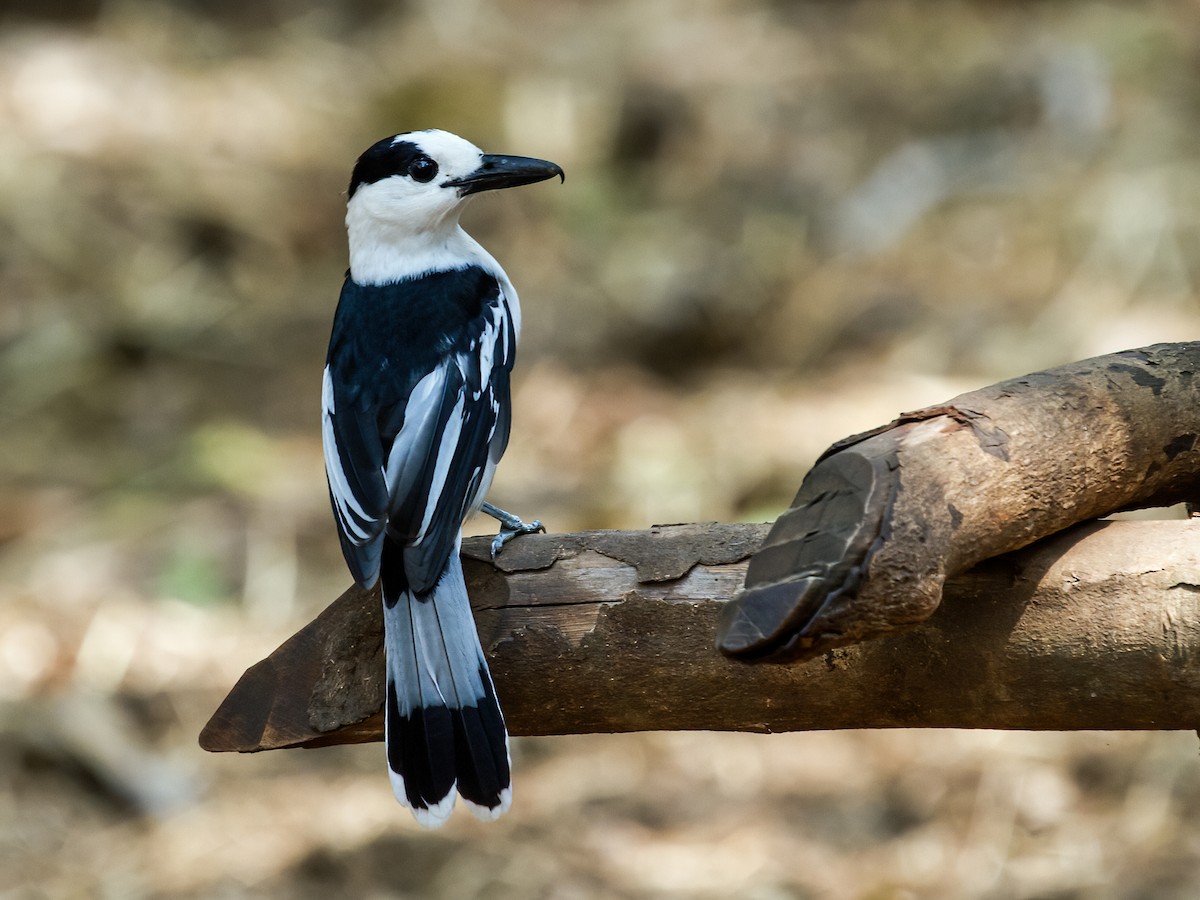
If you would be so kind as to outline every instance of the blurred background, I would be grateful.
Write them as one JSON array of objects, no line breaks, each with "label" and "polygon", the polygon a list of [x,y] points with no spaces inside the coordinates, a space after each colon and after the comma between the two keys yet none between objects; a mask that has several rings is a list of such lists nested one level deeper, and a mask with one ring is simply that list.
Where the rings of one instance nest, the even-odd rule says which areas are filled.
[{"label": "blurred background", "polygon": [[1085,356],[1197,336],[1200,224],[1200,8],[1185,2],[653,2],[293,0],[48,0],[0,8],[0,898],[615,897],[1194,897],[1200,880],[1200,747],[1194,734],[1015,734],[939,731],[776,735],[660,734],[515,740],[515,806],[487,827],[459,813],[442,832],[422,833],[391,798],[379,745],[234,757],[202,754],[195,737],[231,683],[348,585],[327,504],[318,431],[319,376],[345,262],[344,191],[355,156],[380,136],[441,126],[493,151],[553,158],[568,180],[477,199],[463,221],[513,276],[526,310],[513,438],[492,492],[497,503],[560,531],[710,520],[768,521],[784,509],[815,456],[831,441],[971,388]]}]

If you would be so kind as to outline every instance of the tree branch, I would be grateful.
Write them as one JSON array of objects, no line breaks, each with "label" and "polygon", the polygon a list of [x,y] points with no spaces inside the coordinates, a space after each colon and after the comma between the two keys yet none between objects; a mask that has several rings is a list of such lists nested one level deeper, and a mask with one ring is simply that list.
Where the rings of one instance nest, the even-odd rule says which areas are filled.
[{"label": "tree branch", "polygon": [[[1200,523],[1193,521],[1088,523],[981,565],[947,583],[942,607],[918,628],[833,652],[802,666],[749,666],[724,658],[712,647],[718,614],[743,583],[749,555],[766,534],[767,526],[710,524],[661,527],[648,531],[526,536],[507,547],[493,567],[483,537],[464,542],[464,560],[477,621],[510,729],[516,735],[680,729],[768,731],[877,727],[974,727],[1028,729],[1195,729],[1200,717]],[[242,751],[380,740],[383,665],[379,598],[353,588],[267,659],[249,670],[209,722],[200,739],[205,749]]]}]

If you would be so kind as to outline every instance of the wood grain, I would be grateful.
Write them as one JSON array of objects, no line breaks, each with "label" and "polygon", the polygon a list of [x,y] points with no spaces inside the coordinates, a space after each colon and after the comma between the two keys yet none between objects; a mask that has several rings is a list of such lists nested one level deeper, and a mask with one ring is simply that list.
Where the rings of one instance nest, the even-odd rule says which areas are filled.
[{"label": "wood grain", "polygon": [[[765,536],[768,526],[707,524],[663,527],[645,531],[526,536],[511,544],[495,567],[487,559],[487,539],[468,540],[463,554],[477,619],[509,727],[517,735],[679,729],[771,731],[881,727],[954,727],[1028,729],[1195,729],[1200,722],[1200,522],[1176,521],[1087,523],[988,562],[948,581],[941,607],[919,627],[823,655],[803,664],[748,666],[717,653],[712,641],[719,614],[741,585],[750,552]],[[214,715],[200,741],[209,750],[247,751],[381,739],[382,653],[378,598],[353,588],[269,658],[250,669]]]}]

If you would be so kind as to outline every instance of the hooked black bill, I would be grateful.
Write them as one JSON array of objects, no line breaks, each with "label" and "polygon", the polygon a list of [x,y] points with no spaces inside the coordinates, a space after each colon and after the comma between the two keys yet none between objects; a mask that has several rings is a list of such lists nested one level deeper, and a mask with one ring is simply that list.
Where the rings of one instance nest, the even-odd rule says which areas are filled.
[{"label": "hooked black bill", "polygon": [[444,186],[457,187],[461,197],[484,191],[515,187],[540,182],[556,176],[565,181],[563,169],[555,163],[542,159],[492,154],[484,154],[478,169],[466,176],[445,182]]}]

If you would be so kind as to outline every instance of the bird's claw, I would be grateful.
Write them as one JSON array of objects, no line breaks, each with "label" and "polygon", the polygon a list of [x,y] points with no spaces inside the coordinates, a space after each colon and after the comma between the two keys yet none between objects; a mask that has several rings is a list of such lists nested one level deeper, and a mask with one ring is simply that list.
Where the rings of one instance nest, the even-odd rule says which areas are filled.
[{"label": "bird's claw", "polygon": [[501,526],[499,532],[491,543],[490,554],[493,560],[503,547],[514,538],[521,535],[546,531],[540,520],[535,520],[531,523],[525,523],[517,516],[487,502],[481,504],[481,511],[499,521]]},{"label": "bird's claw", "polygon": [[502,522],[500,530],[491,543],[490,548],[491,559],[495,559],[497,555],[507,543],[517,536],[541,532],[545,533],[546,529],[540,520],[535,520],[530,523],[526,523],[513,516],[514,522]]}]

